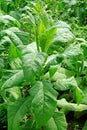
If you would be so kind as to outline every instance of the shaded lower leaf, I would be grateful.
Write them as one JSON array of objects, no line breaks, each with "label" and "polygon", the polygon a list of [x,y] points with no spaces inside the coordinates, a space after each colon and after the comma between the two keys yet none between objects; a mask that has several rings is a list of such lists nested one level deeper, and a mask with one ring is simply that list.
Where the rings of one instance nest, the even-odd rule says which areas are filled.
[{"label": "shaded lower leaf", "polygon": [[38,130],[36,128],[36,124],[34,120],[33,121],[32,116],[21,128],[21,130]]},{"label": "shaded lower leaf", "polygon": [[8,105],[8,130],[21,130],[20,123],[25,115],[27,114],[27,111],[28,113],[31,105],[31,98],[29,97],[25,99],[18,99],[17,101],[13,103]]},{"label": "shaded lower leaf", "polygon": [[62,112],[55,112],[53,117],[49,120],[45,127],[45,130],[66,130],[67,129],[67,125],[64,113]]},{"label": "shaded lower leaf", "polygon": [[4,109],[8,108],[7,107],[7,104],[5,103],[0,103],[0,112]]},{"label": "shaded lower leaf", "polygon": [[47,123],[45,126],[45,130],[57,130],[57,127],[53,118],[53,116]]},{"label": "shaded lower leaf", "polygon": [[66,130],[67,129],[67,125],[64,113],[62,112],[55,112],[53,117],[56,125],[57,126],[57,130]]}]

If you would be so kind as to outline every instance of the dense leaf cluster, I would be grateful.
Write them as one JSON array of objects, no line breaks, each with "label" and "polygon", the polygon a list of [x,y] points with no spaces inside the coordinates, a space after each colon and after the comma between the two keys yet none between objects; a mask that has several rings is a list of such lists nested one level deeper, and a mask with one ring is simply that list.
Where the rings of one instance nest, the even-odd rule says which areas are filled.
[{"label": "dense leaf cluster", "polygon": [[[0,5],[0,67],[0,94],[2,98],[0,102],[0,111],[7,110],[4,115],[7,115],[8,126],[8,130],[66,130],[68,125],[66,120],[66,116],[69,111],[74,111],[75,113],[87,111],[87,94],[86,96],[87,88],[87,36],[77,34],[76,30],[74,29],[71,30],[70,25],[63,21],[64,20],[70,19],[67,21],[71,22],[74,18],[74,20],[71,24],[71,26],[77,27],[79,33],[80,24],[83,22],[86,27],[86,17],[87,5],[85,0],[83,2],[74,0],[68,1],[70,0],[57,1],[55,0],[54,5],[52,0],[37,1],[19,0],[1,0]],[[81,31],[83,35],[87,28],[83,27]],[[79,10],[79,14],[74,11]],[[77,19],[78,24],[74,23]],[[81,19],[82,15],[84,16],[83,20]],[[84,130],[86,129],[86,124],[83,129]],[[71,19],[70,18],[72,14],[73,18]],[[79,9],[77,8],[79,4]],[[67,9],[67,12],[64,11]],[[53,4],[53,8],[51,5]]]}]

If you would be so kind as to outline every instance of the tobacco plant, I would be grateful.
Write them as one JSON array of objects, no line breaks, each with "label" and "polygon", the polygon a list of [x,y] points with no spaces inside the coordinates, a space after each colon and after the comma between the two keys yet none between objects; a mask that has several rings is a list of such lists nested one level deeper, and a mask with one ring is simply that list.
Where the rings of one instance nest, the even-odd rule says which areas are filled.
[{"label": "tobacco plant", "polygon": [[[87,61],[86,62],[87,54],[87,41],[81,38],[76,38],[72,32],[70,27],[67,23],[58,20],[56,23],[49,16],[49,12],[45,8],[42,10],[40,2],[36,2],[38,3],[33,3],[32,8],[29,8],[29,4],[23,8],[24,14],[20,22],[12,16],[8,15],[0,15],[0,27],[1,25],[0,32],[0,94],[4,101],[0,105],[0,111],[7,109],[8,130],[28,130],[26,129],[33,130],[66,130],[67,126],[66,115],[69,111],[80,112],[87,110],[86,95],[86,82],[82,81],[86,81]],[[33,35],[30,41],[30,32],[27,28],[27,32],[24,31],[28,24],[28,20],[32,26],[34,30],[31,31]],[[26,24],[23,25],[23,31],[20,23],[26,18],[27,19]],[[29,42],[34,40],[34,42]],[[29,15],[29,17],[26,16]]]}]

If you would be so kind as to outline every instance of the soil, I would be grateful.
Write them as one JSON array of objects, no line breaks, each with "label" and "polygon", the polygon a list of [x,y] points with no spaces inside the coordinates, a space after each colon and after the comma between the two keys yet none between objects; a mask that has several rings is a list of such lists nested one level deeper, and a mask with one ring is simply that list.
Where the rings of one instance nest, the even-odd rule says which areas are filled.
[{"label": "soil", "polygon": [[69,112],[66,117],[68,123],[68,127],[67,130],[82,130],[83,127],[87,119],[87,113],[83,115],[77,119],[74,117],[74,112]]}]

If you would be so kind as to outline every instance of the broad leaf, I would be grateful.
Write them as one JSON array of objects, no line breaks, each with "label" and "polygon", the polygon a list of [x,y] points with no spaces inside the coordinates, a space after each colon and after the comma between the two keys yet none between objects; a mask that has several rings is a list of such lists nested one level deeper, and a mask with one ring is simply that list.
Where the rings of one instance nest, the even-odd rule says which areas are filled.
[{"label": "broad leaf", "polygon": [[62,21],[58,21],[58,23],[53,26],[57,28],[57,30],[53,39],[52,44],[50,47],[48,51],[51,53],[56,51],[61,52],[63,49],[64,51],[64,49],[67,45],[67,43],[74,39],[74,36],[70,30],[70,28],[68,24]]},{"label": "broad leaf", "polygon": [[8,41],[13,43],[17,46],[28,44],[29,40],[28,42],[29,37],[28,33],[21,31],[17,28],[15,27],[11,27],[11,28],[4,30],[0,32],[0,38],[1,40],[4,36],[8,36],[10,40]]},{"label": "broad leaf", "polygon": [[84,95],[82,91],[79,87],[76,80],[73,76],[71,78],[71,76],[67,78],[67,74],[56,72],[52,78],[52,80],[56,81],[54,82],[54,86],[57,90],[64,91],[69,90],[67,89],[73,90],[75,95],[75,99],[78,104],[80,104]]},{"label": "broad leaf", "polygon": [[[55,82],[54,83],[58,80],[66,79],[72,77],[73,76],[73,72],[70,71],[62,67],[60,67],[60,65],[54,65],[55,68],[56,66],[57,71],[52,75],[51,80]],[[49,68],[49,72],[46,73],[43,78],[45,79],[49,79],[51,75],[50,72],[50,68],[47,67],[48,70]],[[53,66],[52,64],[51,67]],[[56,64],[56,62],[54,63]],[[48,63],[48,65],[49,65],[49,64]],[[46,68],[45,67],[45,69],[46,69]]]},{"label": "broad leaf", "polygon": [[66,130],[67,129],[67,125],[64,113],[62,112],[55,112],[53,117],[56,125],[57,126],[57,130]]},{"label": "broad leaf", "polygon": [[52,117],[56,108],[57,103],[56,101],[57,95],[56,91],[52,88],[52,84],[51,83],[47,81],[44,81],[40,82],[42,81],[37,81],[32,87],[30,90],[30,94],[32,98],[32,103],[33,111],[35,116],[36,122],[38,127],[40,127],[46,124],[48,120]]},{"label": "broad leaf", "polygon": [[36,42],[33,42],[27,45],[24,45],[20,46],[20,49],[23,55],[31,53],[36,53],[37,51]]},{"label": "broad leaf", "polygon": [[58,23],[54,26],[58,28],[58,29],[55,36],[54,41],[55,42],[56,41],[67,42],[73,39],[74,37],[74,36],[70,30],[70,26],[66,23],[62,21],[58,21]]},{"label": "broad leaf", "polygon": [[20,124],[23,118],[27,113],[27,111],[28,113],[31,105],[31,98],[29,97],[25,99],[19,99],[15,102],[11,104],[8,105],[8,130],[21,130]]},{"label": "broad leaf", "polygon": [[64,53],[61,55],[66,58],[75,57],[83,54],[82,51],[82,50],[79,44],[75,45],[72,45],[65,49]]},{"label": "broad leaf", "polygon": [[64,99],[60,99],[62,100],[58,100],[57,103],[59,108],[63,108],[63,110],[68,111],[75,111],[80,112],[86,110],[87,110],[87,105],[81,104],[78,105],[74,103],[69,103]]},{"label": "broad leaf", "polygon": [[5,81],[1,88],[3,91],[3,89],[7,89],[12,87],[20,85],[23,81],[24,79],[23,71],[21,70],[16,71],[11,77],[10,77]]},{"label": "broad leaf", "polygon": [[75,87],[73,88],[78,87],[77,83],[74,77],[71,77],[66,79],[61,77],[61,78],[56,81],[55,84],[54,84],[56,89],[59,90],[66,91],[64,90],[72,89],[72,87]]},{"label": "broad leaf", "polygon": [[50,119],[45,127],[46,127],[46,130],[66,130],[67,129],[67,125],[64,113],[62,112],[55,112],[52,118]]},{"label": "broad leaf", "polygon": [[51,65],[57,65],[58,64],[57,59],[58,54],[53,54],[49,56],[48,57],[46,62],[46,66],[49,67]]},{"label": "broad leaf", "polygon": [[34,81],[33,80],[37,77],[35,76],[39,76],[40,78],[41,71],[43,67],[44,63],[46,59],[46,54],[44,53],[31,53],[27,52],[29,53],[24,52],[22,60],[23,62],[23,69],[25,78],[27,81],[28,82]]},{"label": "broad leaf", "polygon": [[[53,75],[52,80],[56,82],[57,82],[58,79],[58,81],[65,80],[66,80],[70,78],[73,77],[73,72],[72,72],[69,70],[62,67],[58,66],[58,68],[55,74]],[[76,84],[76,82],[74,82],[75,84]],[[74,80],[75,80],[76,79],[74,79]],[[72,78],[72,79],[73,79],[73,78]],[[75,85],[75,86],[76,86],[76,85]]]}]

